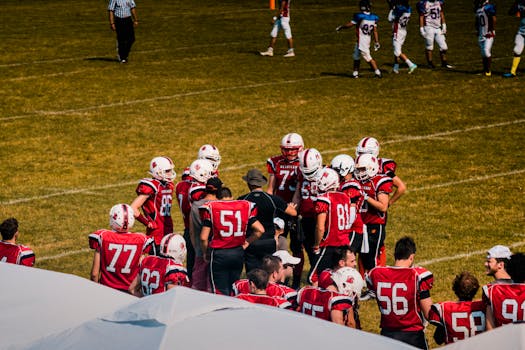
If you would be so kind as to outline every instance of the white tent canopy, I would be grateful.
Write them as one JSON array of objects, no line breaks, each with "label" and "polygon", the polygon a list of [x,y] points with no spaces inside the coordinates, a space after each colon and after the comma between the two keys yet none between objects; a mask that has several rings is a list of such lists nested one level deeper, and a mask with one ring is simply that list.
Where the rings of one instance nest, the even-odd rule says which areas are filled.
[{"label": "white tent canopy", "polygon": [[110,313],[123,306],[138,299],[136,298],[76,276],[12,264],[0,263],[0,280],[2,284],[0,295],[0,348],[8,348],[16,344],[26,343],[47,335],[75,326],[101,315]]},{"label": "white tent canopy", "polygon": [[492,349],[521,350],[525,349],[525,323],[520,324],[509,324],[464,340],[459,341],[448,345],[442,348],[444,350],[471,350]]},{"label": "white tent canopy", "polygon": [[416,349],[408,345],[385,337],[348,328],[291,311],[249,303],[234,298],[209,294],[182,287],[176,287],[165,293],[143,298],[116,311],[111,315],[97,318],[56,334],[45,337],[21,348],[26,349],[141,349],[208,349],[215,348],[233,350],[303,349],[340,348],[364,348],[368,350],[385,349]]}]

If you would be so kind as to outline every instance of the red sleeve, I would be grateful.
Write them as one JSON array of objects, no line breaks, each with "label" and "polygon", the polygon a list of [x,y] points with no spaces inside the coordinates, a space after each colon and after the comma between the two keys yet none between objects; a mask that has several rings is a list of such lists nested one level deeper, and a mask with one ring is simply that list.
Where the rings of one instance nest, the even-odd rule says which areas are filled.
[{"label": "red sleeve", "polygon": [[98,231],[89,235],[89,245],[90,249],[93,249],[97,251],[100,251],[101,242],[100,231]]},{"label": "red sleeve", "polygon": [[393,183],[391,179],[392,178],[385,177],[387,178],[384,178],[389,180],[381,181],[379,184],[379,186],[377,190],[377,193],[383,193],[390,194],[392,191]]},{"label": "red sleeve", "polygon": [[272,159],[273,158],[269,158],[266,163],[267,171],[270,174],[275,174],[275,165]]},{"label": "red sleeve", "polygon": [[137,196],[138,195],[146,195],[150,196],[155,194],[156,190],[154,185],[147,179],[142,179],[136,189]]},{"label": "red sleeve", "polygon": [[441,308],[439,304],[433,304],[429,312],[429,322],[435,325],[444,325],[444,323],[441,316],[440,308]]},{"label": "red sleeve", "polygon": [[318,214],[323,213],[327,213],[329,209],[329,204],[323,201],[317,200],[315,203],[315,212]]}]

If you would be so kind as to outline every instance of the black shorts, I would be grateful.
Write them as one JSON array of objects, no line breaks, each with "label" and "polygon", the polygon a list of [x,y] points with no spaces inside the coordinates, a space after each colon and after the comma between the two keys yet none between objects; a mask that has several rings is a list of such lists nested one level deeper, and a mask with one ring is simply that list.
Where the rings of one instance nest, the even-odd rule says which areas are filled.
[{"label": "black shorts", "polygon": [[397,340],[421,349],[428,349],[428,345],[423,331],[392,331],[381,329],[381,335]]}]

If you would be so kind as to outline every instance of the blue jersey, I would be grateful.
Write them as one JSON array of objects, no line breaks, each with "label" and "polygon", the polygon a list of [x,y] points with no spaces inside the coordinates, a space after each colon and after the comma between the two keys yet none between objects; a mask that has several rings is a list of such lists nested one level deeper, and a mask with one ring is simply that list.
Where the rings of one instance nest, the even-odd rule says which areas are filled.
[{"label": "blue jersey", "polygon": [[496,9],[494,4],[487,3],[480,7],[476,11],[476,27],[479,37],[482,38],[486,37],[488,35],[492,35],[494,31],[494,19],[496,15]]},{"label": "blue jersey", "polygon": [[410,6],[396,5],[393,10],[394,19],[394,23],[397,23],[400,27],[405,28],[406,28],[408,22],[411,15],[412,10]]},{"label": "blue jersey", "polygon": [[351,22],[356,25],[356,31],[358,38],[362,36],[366,36],[370,37],[373,33],[379,19],[379,17],[375,14],[367,12],[362,12],[358,13],[355,13]]}]

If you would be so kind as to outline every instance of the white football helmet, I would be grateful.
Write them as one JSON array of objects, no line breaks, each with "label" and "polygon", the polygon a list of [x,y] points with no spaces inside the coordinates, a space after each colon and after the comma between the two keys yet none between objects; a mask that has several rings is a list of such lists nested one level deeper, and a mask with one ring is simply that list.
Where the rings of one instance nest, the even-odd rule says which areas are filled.
[{"label": "white football helmet", "polygon": [[117,204],[112,207],[109,213],[109,223],[111,228],[117,232],[128,232],[133,226],[135,221],[133,208],[127,204]]},{"label": "white football helmet", "polygon": [[184,238],[178,234],[172,233],[163,237],[160,244],[160,254],[167,257],[170,257],[175,260],[175,262],[182,265],[186,259],[187,251],[186,244]]},{"label": "white football helmet", "polygon": [[296,133],[289,133],[282,138],[280,146],[282,155],[289,160],[293,160],[297,158],[299,152],[303,150],[304,146],[304,142],[303,141],[302,136]]},{"label": "white football helmet", "polygon": [[200,183],[206,183],[208,179],[210,179],[214,170],[213,164],[209,160],[205,159],[198,159],[193,161],[190,167],[190,176]]},{"label": "white football helmet", "polygon": [[299,154],[300,169],[305,178],[310,181],[315,181],[317,178],[322,168],[322,157],[320,153],[317,149],[313,148],[303,150]]},{"label": "white football helmet", "polygon": [[332,273],[332,279],[336,285],[339,293],[355,298],[359,297],[364,286],[364,281],[360,273],[356,269],[349,267],[343,267]]},{"label": "white football helmet", "polygon": [[361,139],[358,144],[356,148],[356,157],[362,154],[372,154],[374,157],[378,157],[380,148],[379,142],[375,138],[371,137],[364,137],[366,138]]},{"label": "white football helmet", "polygon": [[319,192],[323,193],[332,190],[337,190],[339,186],[339,177],[338,173],[334,170],[330,168],[323,168],[320,173],[319,177],[317,180],[317,184]]},{"label": "white football helmet", "polygon": [[331,168],[335,170],[340,176],[344,177],[350,173],[354,173],[353,172],[355,168],[355,165],[354,161],[352,157],[346,154],[341,154],[334,157],[331,162]]},{"label": "white football helmet", "polygon": [[356,158],[354,175],[356,179],[360,181],[364,181],[372,178],[377,175],[379,169],[379,165],[378,161],[376,157],[370,154],[363,154]]},{"label": "white football helmet", "polygon": [[201,146],[198,152],[198,159],[206,159],[210,161],[212,164],[215,172],[218,168],[220,164],[222,158],[220,156],[218,148],[213,145],[209,144],[206,144]]},{"label": "white football helmet", "polygon": [[158,180],[172,182],[176,177],[176,173],[174,170],[174,165],[171,159],[167,157],[156,157],[151,160],[150,165],[150,173],[154,178]]}]

